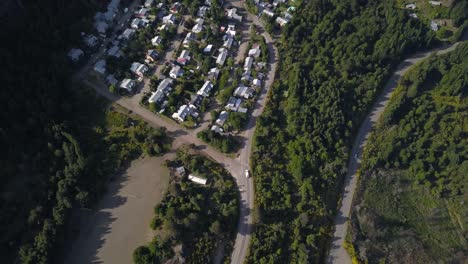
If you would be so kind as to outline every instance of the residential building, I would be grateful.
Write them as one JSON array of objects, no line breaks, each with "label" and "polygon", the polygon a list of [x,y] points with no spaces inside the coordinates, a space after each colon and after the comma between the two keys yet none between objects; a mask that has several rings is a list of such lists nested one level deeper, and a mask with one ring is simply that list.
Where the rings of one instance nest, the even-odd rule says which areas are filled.
[{"label": "residential building", "polygon": [[201,95],[198,95],[194,96],[194,98],[191,103],[193,106],[197,108],[201,106],[202,101],[204,97]]},{"label": "residential building", "polygon": [[213,84],[209,81],[205,81],[205,82],[201,89],[198,90],[197,94],[200,95],[205,96],[203,97],[208,97],[213,87]]},{"label": "residential building", "polygon": [[98,39],[96,36],[92,35],[88,35],[84,37],[84,41],[87,46],[93,48],[91,47],[95,47],[97,45]]},{"label": "residential building", "polygon": [[188,179],[192,181],[193,182],[204,185],[208,184],[207,183],[207,179],[196,176],[192,174],[191,173],[188,177]]},{"label": "residential building", "polygon": [[227,10],[227,17],[232,19],[239,20],[237,21],[242,22],[242,16],[238,15],[237,12],[237,8],[232,8]]},{"label": "residential building", "polygon": [[132,93],[136,84],[134,80],[130,79],[125,79],[120,83],[119,88],[123,89],[130,93]]},{"label": "residential building", "polygon": [[147,66],[138,62],[133,62],[130,68],[130,71],[138,76],[143,77],[147,72],[149,70]]},{"label": "residential building", "polygon": [[439,29],[439,25],[433,20],[430,21],[430,26],[431,30],[436,31],[440,30]]},{"label": "residential building", "polygon": [[176,172],[178,176],[184,176],[185,174],[185,169],[182,165],[181,167],[176,168]]},{"label": "residential building", "polygon": [[261,80],[256,78],[257,79],[253,79],[252,84],[254,87],[261,87],[262,85],[262,84]]},{"label": "residential building", "polygon": [[213,81],[217,80],[220,72],[220,70],[216,68],[212,68],[211,70],[210,68],[209,74],[208,72],[207,78]]},{"label": "residential building", "polygon": [[212,125],[211,130],[215,132],[215,133],[222,134],[224,131],[222,128],[217,125]]},{"label": "residential building", "polygon": [[412,3],[408,4],[407,5],[406,3],[405,8],[409,9],[413,9],[413,10],[417,8],[416,4]]},{"label": "residential building", "polygon": [[135,16],[140,18],[144,18],[148,15],[149,11],[149,9],[144,7],[141,8],[135,12]]},{"label": "residential building", "polygon": [[176,19],[175,15],[171,14],[168,15],[163,17],[163,23],[167,25],[174,25],[176,21]]},{"label": "residential building", "polygon": [[233,37],[237,36],[236,35],[235,25],[231,24],[229,24],[227,30],[226,29],[226,34],[228,34],[232,36]]},{"label": "residential building", "polygon": [[167,31],[169,29],[169,25],[165,24],[163,24],[157,29],[160,31]]},{"label": "residential building", "polygon": [[261,52],[260,47],[259,49],[258,45],[253,46],[248,52],[248,56],[250,57],[253,57],[258,58],[260,56]]},{"label": "residential building", "polygon": [[413,18],[417,19],[418,17],[416,13],[410,13],[409,16]]},{"label": "residential building", "polygon": [[241,79],[243,81],[248,81],[252,80],[251,71],[249,70],[247,70],[242,74]]},{"label": "residential building", "polygon": [[228,49],[230,49],[233,43],[233,37],[231,35],[227,34],[225,36],[224,34],[223,41],[224,41],[223,46],[224,47]]},{"label": "residential building", "polygon": [[253,89],[242,84],[241,83],[235,90],[233,95],[235,96],[242,97],[246,99],[248,99],[253,96]]},{"label": "residential building", "polygon": [[293,18],[292,14],[288,13],[290,12],[285,11],[284,13],[283,11],[283,15],[284,19],[288,20],[289,21]]},{"label": "residential building", "polygon": [[176,65],[174,65],[169,74],[171,78],[176,79],[180,76],[184,75],[183,74],[183,71],[180,66]]},{"label": "residential building", "polygon": [[219,66],[223,66],[225,62],[228,55],[227,50],[224,48],[220,48],[219,51],[218,58],[217,56],[216,64],[221,65]]},{"label": "residential building", "polygon": [[105,74],[106,70],[106,61],[102,59],[98,61],[97,61],[94,66],[94,71],[101,74]]},{"label": "residential building", "polygon": [[229,116],[229,112],[225,111],[222,111],[219,115],[216,121],[214,122],[220,126],[223,126],[224,122],[225,123]]},{"label": "residential building", "polygon": [[175,14],[179,12],[181,7],[181,4],[178,2],[176,2],[171,6],[170,11],[170,12]]},{"label": "residential building", "polygon": [[247,71],[251,69],[253,62],[253,58],[251,57],[246,57],[244,64],[244,70]]},{"label": "residential building", "polygon": [[189,47],[191,42],[196,39],[196,35],[192,32],[189,32],[186,36],[183,42],[183,46],[187,48]]},{"label": "residential building", "polygon": [[211,53],[213,46],[212,44],[209,44],[204,48],[203,53]]},{"label": "residential building", "polygon": [[139,28],[141,23],[141,19],[140,18],[136,18],[132,20],[131,24],[131,28],[136,29],[138,29]]},{"label": "residential building", "polygon": [[192,31],[193,32],[197,34],[201,32],[203,29],[204,19],[200,18],[197,18],[196,20],[196,24],[193,26]]},{"label": "residential building", "polygon": [[440,1],[429,1],[430,4],[434,6],[441,6],[442,4],[442,2]]},{"label": "residential building", "polygon": [[119,82],[118,81],[113,74],[111,74],[107,76],[106,79],[106,83],[110,85],[115,85]]},{"label": "residential building", "polygon": [[286,25],[286,24],[290,21],[282,17],[277,17],[276,19],[276,23],[280,25],[282,27]]},{"label": "residential building", "polygon": [[146,0],[144,4],[145,7],[147,8],[151,8],[153,6],[154,2],[154,0]]},{"label": "residential building", "polygon": [[225,107],[228,110],[235,111],[235,112],[237,111],[239,107],[242,102],[242,100],[235,97],[230,97]]},{"label": "residential building", "polygon": [[84,54],[84,53],[81,49],[77,48],[73,48],[68,52],[67,56],[74,62],[75,62],[79,61]]},{"label": "residential building", "polygon": [[274,17],[275,13],[271,10],[267,9],[264,9],[262,12],[263,14],[269,17]]},{"label": "residential building", "polygon": [[207,12],[209,9],[209,7],[207,6],[203,6],[199,7],[197,14],[197,16],[203,18],[205,17]]},{"label": "residential building", "polygon": [[156,61],[158,57],[158,52],[157,54],[156,50],[151,49],[149,50],[148,50],[146,55],[146,59],[151,62],[155,62]]},{"label": "residential building", "polygon": [[95,25],[95,28],[97,32],[101,34],[105,34],[108,28],[109,27],[107,22],[103,21],[96,21],[94,25]]},{"label": "residential building", "polygon": [[187,50],[183,50],[179,56],[176,61],[180,64],[182,65],[186,65],[186,63],[190,61],[191,57],[190,56],[190,52]]},{"label": "residential building", "polygon": [[122,38],[127,40],[131,39],[134,35],[135,34],[135,30],[130,28],[125,29],[124,31],[119,38]]},{"label": "residential building", "polygon": [[157,46],[159,46],[162,42],[162,37],[158,36],[156,36],[152,39],[151,40],[152,45]]},{"label": "residential building", "polygon": [[154,91],[153,93],[148,100],[149,103],[158,103],[172,90],[171,86],[173,82],[173,80],[169,78],[167,78],[160,82],[155,93]]},{"label": "residential building", "polygon": [[187,117],[187,116],[191,115],[194,110],[193,108],[188,105],[182,105],[176,113],[173,113],[172,118],[177,120],[181,122],[184,122]]},{"label": "residential building", "polygon": [[108,56],[112,56],[118,58],[119,58],[123,55],[121,50],[120,50],[119,46],[115,45],[112,47],[108,50],[107,49],[107,54]]}]

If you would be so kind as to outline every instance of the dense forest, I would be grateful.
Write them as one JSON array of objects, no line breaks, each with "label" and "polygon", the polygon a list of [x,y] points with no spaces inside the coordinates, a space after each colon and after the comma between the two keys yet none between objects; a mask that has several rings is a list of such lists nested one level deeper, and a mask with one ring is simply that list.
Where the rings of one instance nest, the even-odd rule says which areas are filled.
[{"label": "dense forest", "polygon": [[407,54],[432,45],[434,36],[420,21],[410,18],[407,12],[395,7],[393,1],[337,0],[320,1],[312,0],[305,4],[284,28],[278,43],[281,64],[264,113],[258,120],[252,162],[256,193],[257,225],[252,238],[248,263],[318,263],[324,260],[330,241],[333,220],[346,168],[352,136],[381,88],[397,63]]},{"label": "dense forest", "polygon": [[[186,148],[182,148],[177,151],[177,158],[167,163],[172,172],[171,182],[163,201],[155,207],[155,216],[151,223],[151,228],[156,230],[156,235],[150,245],[138,247],[134,252],[133,258],[135,263],[139,264],[154,263],[164,263],[169,260],[177,261],[175,263],[196,263],[212,263],[219,250],[226,261],[232,252],[239,211],[239,194],[233,177],[217,163]],[[207,185],[202,185],[189,181],[186,176],[190,173],[207,180]],[[179,175],[175,169],[181,166],[185,167],[185,173]]]},{"label": "dense forest", "polygon": [[3,263],[59,263],[63,247],[68,246],[73,220],[72,214],[80,208],[90,207],[92,203],[105,188],[105,183],[109,175],[125,165],[126,161],[141,154],[156,155],[165,151],[170,143],[163,130],[153,130],[140,121],[130,119],[108,109],[107,103],[95,98],[94,93],[86,93],[82,87],[72,86],[71,78],[73,69],[66,56],[69,46],[80,41],[80,32],[91,28],[93,13],[107,3],[91,0],[69,1],[50,0],[41,2],[24,0],[20,1],[6,1],[1,5],[1,16],[0,30],[8,39],[2,42],[0,50],[2,90],[0,89],[1,110],[0,142],[2,149],[0,156],[0,175],[2,183],[0,187],[0,253]]},{"label": "dense forest", "polygon": [[355,202],[355,208],[352,218],[350,239],[354,246],[354,256],[364,262],[375,263],[379,262],[392,263],[465,263],[468,252],[467,235],[465,231],[467,220],[466,187],[468,171],[468,123],[468,97],[468,44],[463,44],[449,54],[433,56],[418,65],[405,75],[396,90],[365,150],[358,193]]}]

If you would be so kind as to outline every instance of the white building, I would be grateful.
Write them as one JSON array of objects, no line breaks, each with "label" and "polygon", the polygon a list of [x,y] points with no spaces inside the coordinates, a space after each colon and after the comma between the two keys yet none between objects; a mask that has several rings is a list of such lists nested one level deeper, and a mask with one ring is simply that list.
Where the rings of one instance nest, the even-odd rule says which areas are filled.
[{"label": "white building", "polygon": [[177,120],[181,122],[184,122],[187,117],[187,116],[191,115],[194,110],[194,108],[193,108],[188,105],[182,105],[176,113],[173,113],[172,118]]},{"label": "white building", "polygon": [[230,97],[225,107],[228,110],[234,111],[236,112],[241,104],[242,102],[242,100],[234,97]]},{"label": "white building", "polygon": [[213,49],[213,45],[212,44],[208,44],[204,49],[203,52],[206,53],[211,53],[212,49]]},{"label": "white building", "polygon": [[183,71],[180,66],[176,65],[175,65],[171,70],[169,74],[171,78],[176,79],[181,76],[183,75]]},{"label": "white building", "polygon": [[261,52],[260,48],[256,47],[253,47],[253,48],[249,50],[248,55],[248,56],[258,58],[260,56]]},{"label": "white building", "polygon": [[219,126],[223,126],[223,125],[228,118],[229,116],[229,112],[225,111],[222,111],[219,115],[216,121],[215,121]]},{"label": "white building", "polygon": [[237,21],[242,22],[242,16],[238,15],[237,12],[237,8],[231,8],[233,9],[228,9],[227,12],[227,17],[232,19],[239,20]]},{"label": "white building", "polygon": [[290,21],[285,18],[281,17],[277,17],[276,19],[276,23],[280,25],[282,27],[286,25],[286,24]]},{"label": "white building", "polygon": [[267,9],[264,9],[262,12],[263,14],[269,17],[274,17],[275,13],[271,10]]},{"label": "white building", "polygon": [[106,61],[102,59],[98,61],[97,61],[95,65],[94,66],[94,71],[101,74],[105,74],[106,70]]},{"label": "white building", "polygon": [[246,99],[248,99],[253,96],[253,92],[254,92],[252,88],[246,86],[241,84],[236,88],[234,92],[234,96],[242,97]]},{"label": "white building", "polygon": [[214,81],[217,80],[220,72],[220,70],[216,68],[211,68],[207,76],[207,78]]},{"label": "white building", "polygon": [[196,176],[192,174],[191,173],[188,177],[188,179],[192,181],[193,182],[204,185],[208,184],[207,183],[207,179]]},{"label": "white building", "polygon": [[186,63],[190,61],[191,57],[190,56],[190,52],[187,50],[183,50],[179,56],[177,60],[177,62],[181,64],[181,65],[185,65]]},{"label": "white building", "polygon": [[167,25],[174,25],[176,21],[176,19],[175,15],[171,14],[168,15],[163,17],[163,23]]},{"label": "white building", "polygon": [[123,81],[121,82],[119,87],[126,90],[130,93],[132,93],[134,88],[136,84],[134,80],[130,79],[123,79],[125,80],[121,80]]},{"label": "white building", "polygon": [[149,70],[147,66],[138,62],[133,62],[130,68],[130,71],[135,74],[142,77],[143,76],[147,73],[148,69]]},{"label": "white building", "polygon": [[87,46],[92,48],[96,46],[98,41],[97,37],[93,35],[86,35],[88,36],[84,37],[84,41]]},{"label": "white building", "polygon": [[417,8],[416,4],[412,3],[408,4],[407,5],[406,3],[405,8],[409,9],[413,9],[413,10]]},{"label": "white building", "polygon": [[197,16],[203,18],[205,17],[207,12],[209,9],[209,7],[207,6],[203,6],[199,7],[197,14]]},{"label": "white building", "polygon": [[246,57],[244,64],[244,70],[247,71],[251,69],[253,62],[253,58],[251,57]]},{"label": "white building", "polygon": [[439,25],[433,20],[430,21],[430,26],[431,30],[436,31],[440,30],[439,29]]},{"label": "white building", "polygon": [[74,62],[75,62],[79,61],[84,54],[84,52],[80,49],[76,48],[72,48],[68,53],[67,56]]},{"label": "white building", "polygon": [[148,8],[152,7],[154,3],[154,0],[146,0],[144,4],[145,7]]},{"label": "white building", "polygon": [[112,47],[107,51],[107,55],[110,56],[112,56],[118,58],[120,58],[122,55],[122,53],[120,49],[117,45],[116,45]]},{"label": "white building", "polygon": [[193,26],[192,31],[193,32],[197,34],[201,32],[203,29],[204,19],[200,18],[197,18],[196,20],[196,24]]},{"label": "white building", "polygon": [[197,94],[202,96],[207,97],[209,96],[211,91],[213,88],[213,84],[209,81],[205,81],[205,82],[201,89],[198,90]]},{"label": "white building", "polygon": [[221,65],[219,66],[223,66],[225,62],[228,55],[227,50],[224,48],[220,48],[219,51],[218,58],[217,56],[216,64]]},{"label": "white building", "polygon": [[156,36],[152,39],[151,40],[152,45],[157,46],[159,46],[162,42],[162,37],[158,36]]},{"label": "white building", "polygon": [[124,30],[124,31],[119,38],[126,39],[126,40],[130,39],[134,36],[135,32],[135,29],[128,28]]},{"label": "white building", "polygon": [[231,35],[227,34],[225,36],[224,34],[223,41],[224,39],[223,47],[228,48],[226,49],[230,49],[233,43],[233,37]]},{"label": "white building", "polygon": [[165,78],[158,86],[156,92],[153,92],[153,93],[148,100],[149,103],[159,103],[167,94],[171,90],[172,90],[171,86],[173,82],[173,80],[169,78]]},{"label": "white building", "polygon": [[191,42],[195,39],[196,39],[196,35],[192,32],[189,32],[186,36],[183,42],[183,46],[187,48],[188,48]]}]

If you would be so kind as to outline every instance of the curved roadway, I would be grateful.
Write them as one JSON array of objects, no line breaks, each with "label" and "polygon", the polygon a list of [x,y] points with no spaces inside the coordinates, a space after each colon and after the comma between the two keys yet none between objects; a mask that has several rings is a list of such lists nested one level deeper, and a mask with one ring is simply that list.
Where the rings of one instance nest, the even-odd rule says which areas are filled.
[{"label": "curved roadway", "polygon": [[[82,80],[87,85],[91,87],[100,95],[130,111],[133,114],[138,116],[154,127],[165,127],[169,136],[174,137],[174,149],[183,144],[194,144],[205,154],[215,160],[228,170],[235,177],[241,197],[240,202],[240,211],[238,227],[234,248],[231,259],[231,263],[243,263],[247,253],[253,225],[252,212],[254,205],[254,196],[253,179],[245,177],[244,170],[250,170],[249,163],[252,145],[252,140],[255,128],[257,118],[262,112],[267,100],[267,94],[274,80],[277,64],[277,56],[278,52],[271,37],[265,30],[261,22],[254,16],[244,10],[242,1],[231,1],[232,5],[238,7],[238,11],[244,11],[244,15],[243,28],[242,32],[244,39],[248,39],[250,25],[253,23],[264,32],[261,34],[265,37],[269,52],[269,71],[265,79],[264,86],[261,93],[258,98],[245,130],[242,134],[244,141],[237,158],[233,159],[226,156],[215,150],[197,138],[195,130],[189,130],[184,128],[167,118],[158,115],[140,106],[138,101],[131,98],[120,97],[110,93],[104,85],[98,85],[83,78],[92,68],[93,62],[105,52],[105,44],[75,76],[75,80]],[[120,21],[124,21],[128,19],[126,14]],[[241,49],[238,53],[242,53]],[[238,54],[240,56],[244,54]]]},{"label": "curved roadway", "polygon": [[419,53],[404,60],[397,68],[386,84],[383,91],[373,105],[370,112],[361,125],[355,139],[350,157],[344,188],[342,203],[335,219],[335,231],[332,239],[332,243],[326,263],[351,264],[351,259],[347,251],[342,247],[347,233],[348,221],[351,211],[353,197],[357,184],[357,175],[361,161],[362,153],[368,138],[373,128],[379,119],[390,99],[392,93],[403,75],[415,64],[429,57],[433,53],[442,54],[452,50],[468,36],[467,31],[460,42],[430,51]]}]

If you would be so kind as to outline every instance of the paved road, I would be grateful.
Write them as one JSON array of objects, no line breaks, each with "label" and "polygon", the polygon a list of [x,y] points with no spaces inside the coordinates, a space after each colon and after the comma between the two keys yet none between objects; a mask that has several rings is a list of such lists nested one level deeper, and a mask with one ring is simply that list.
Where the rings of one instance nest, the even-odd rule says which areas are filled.
[{"label": "paved road", "polygon": [[[382,93],[372,107],[370,112],[366,117],[359,130],[355,139],[348,166],[348,172],[345,179],[344,192],[341,206],[335,219],[335,230],[332,241],[330,252],[327,259],[327,263],[347,264],[351,264],[351,259],[347,251],[342,247],[347,233],[348,221],[351,211],[351,207],[354,193],[357,185],[357,173],[361,162],[362,152],[367,142],[367,140],[373,128],[379,119],[389,101],[392,93],[403,75],[415,64],[427,58],[433,53],[442,54],[451,51],[461,42],[457,43],[430,51],[417,54],[403,61],[398,67],[386,84]],[[467,40],[467,34],[465,34],[461,41]]]},{"label": "paved road", "polygon": [[[228,170],[235,178],[241,195],[240,204],[240,214],[238,227],[238,231],[231,260],[231,263],[243,263],[247,252],[251,235],[253,221],[252,216],[252,211],[254,204],[254,198],[253,179],[245,177],[245,170],[250,170],[249,165],[252,144],[252,140],[257,117],[261,114],[266,103],[267,95],[268,91],[274,80],[277,63],[277,56],[278,52],[271,37],[266,33],[262,33],[266,40],[269,51],[269,71],[266,77],[263,89],[255,106],[253,113],[250,118],[246,129],[242,134],[244,140],[242,148],[237,158],[230,158],[220,153],[198,139],[195,130],[188,130],[180,126],[173,121],[153,113],[139,105],[139,99],[120,97],[110,93],[105,85],[100,85],[95,82],[91,82],[83,78],[87,72],[91,71],[92,62],[87,63],[80,72],[75,77],[94,89],[100,95],[130,111],[144,120],[150,125],[156,127],[165,127],[169,135],[174,138],[174,149],[183,144],[195,144],[205,155],[209,156],[218,162]],[[262,23],[255,16],[246,13],[244,22],[247,29],[242,34],[248,33],[248,29],[251,23],[256,24],[264,32]],[[234,5],[243,10],[243,2],[239,0],[230,2]],[[98,58],[104,53],[104,49],[100,49],[99,52],[92,58]],[[165,58],[172,56],[168,52]],[[125,21],[126,17],[120,20]]]}]

